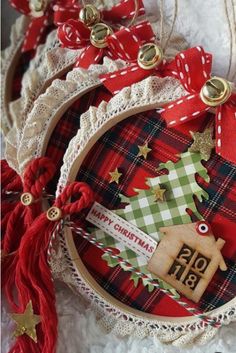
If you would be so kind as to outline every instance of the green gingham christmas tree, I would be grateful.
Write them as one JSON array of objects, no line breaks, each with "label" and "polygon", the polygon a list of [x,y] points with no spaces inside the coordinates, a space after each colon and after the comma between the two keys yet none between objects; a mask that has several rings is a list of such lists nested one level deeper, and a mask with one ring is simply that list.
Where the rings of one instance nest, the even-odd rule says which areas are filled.
[{"label": "green gingham christmas tree", "polygon": [[[112,211],[134,225],[153,238],[158,241],[161,236],[159,232],[159,227],[174,225],[190,223],[191,219],[185,209],[190,209],[200,220],[202,217],[198,212],[193,197],[194,194],[201,202],[204,198],[208,198],[208,194],[198,185],[195,178],[197,173],[208,182],[209,178],[207,172],[201,161],[201,157],[200,153],[186,152],[180,155],[180,160],[176,163],[169,161],[160,165],[158,171],[164,169],[168,169],[168,174],[163,174],[157,177],[147,179],[146,183],[149,189],[134,189],[137,195],[130,197],[121,196],[121,201],[127,204],[125,208]],[[137,267],[151,278],[154,278],[148,271],[146,267],[146,259],[136,254],[121,243],[102,231],[97,229],[92,232],[101,241],[107,246],[116,248],[120,250],[120,256],[128,260],[130,264]],[[166,190],[164,201],[157,201],[155,195],[155,189],[160,188]],[[120,264],[118,261],[106,254],[102,256],[112,268]],[[160,286],[173,292],[174,290],[167,284],[159,279]],[[135,275],[130,275],[136,286],[138,284],[139,278]],[[143,279],[143,284],[148,286],[149,292],[154,288]],[[122,263],[121,265],[124,270],[128,270]]]}]

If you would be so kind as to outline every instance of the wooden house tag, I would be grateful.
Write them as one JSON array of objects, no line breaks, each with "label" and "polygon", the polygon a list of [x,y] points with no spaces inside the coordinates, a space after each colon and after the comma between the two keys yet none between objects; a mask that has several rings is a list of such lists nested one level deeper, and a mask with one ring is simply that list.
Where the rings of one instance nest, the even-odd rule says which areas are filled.
[{"label": "wooden house tag", "polygon": [[200,221],[195,223],[165,227],[160,228],[160,232],[165,234],[155,251],[148,264],[148,270],[171,285],[177,290],[193,301],[198,302],[206,289],[213,276],[219,267],[223,271],[228,270],[221,253],[221,250],[225,243],[223,239],[219,238],[216,240],[207,222]]}]

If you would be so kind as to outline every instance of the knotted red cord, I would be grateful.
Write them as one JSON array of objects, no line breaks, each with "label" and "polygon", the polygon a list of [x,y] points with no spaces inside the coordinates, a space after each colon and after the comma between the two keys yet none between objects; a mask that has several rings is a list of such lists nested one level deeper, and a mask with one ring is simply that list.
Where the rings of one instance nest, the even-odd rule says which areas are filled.
[{"label": "knotted red cord", "polygon": [[46,157],[33,160],[26,169],[23,179],[23,193],[28,192],[34,197],[34,202],[28,206],[23,205],[21,201],[16,202],[14,209],[12,209],[7,220],[6,229],[1,246],[3,256],[2,267],[2,286],[7,300],[12,310],[16,308],[13,296],[15,281],[16,266],[18,261],[18,250],[23,237],[27,229],[38,215],[42,212],[42,198],[44,189],[55,173],[55,167],[52,161]]},{"label": "knotted red cord", "polygon": [[[37,327],[37,331],[38,343],[33,342],[27,335],[19,337],[10,352],[13,353],[28,352],[55,353],[57,336],[57,315],[55,305],[55,292],[50,270],[47,260],[47,253],[52,233],[60,222],[60,220],[50,221],[47,217],[47,213],[43,213],[35,220],[25,233],[20,245],[19,252],[19,258],[16,269],[16,281],[18,306],[17,311],[19,313],[24,311],[27,304],[31,300],[33,305],[34,313],[41,316],[41,322]],[[86,183],[75,182],[65,187],[52,206],[60,209],[63,218],[80,212],[88,207],[93,200],[93,193]],[[79,194],[80,196],[75,202],[68,203],[71,197],[74,197]]]}]

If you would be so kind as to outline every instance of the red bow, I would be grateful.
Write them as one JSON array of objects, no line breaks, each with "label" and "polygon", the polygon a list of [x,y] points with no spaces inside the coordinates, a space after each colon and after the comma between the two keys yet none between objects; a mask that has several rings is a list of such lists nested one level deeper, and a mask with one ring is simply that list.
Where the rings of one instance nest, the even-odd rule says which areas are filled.
[{"label": "red bow", "polygon": [[[80,21],[74,19],[70,19],[58,28],[58,37],[61,42],[63,47],[66,47],[72,49],[80,49],[84,48],[83,52],[81,53],[76,62],[75,67],[79,67],[88,68],[91,64],[98,63],[103,56],[106,55],[113,57],[113,55],[108,48],[102,49],[97,48],[90,44],[90,36],[91,30]],[[123,0],[118,4],[111,8],[110,10],[102,11],[102,17],[104,21],[115,22],[120,22],[125,19],[131,19],[134,15],[134,2],[132,1]],[[138,15],[144,15],[144,9],[142,0],[138,0],[138,4],[139,8]]]},{"label": "red bow", "polygon": [[[188,122],[201,116],[211,108],[201,100],[200,95],[201,88],[210,77],[211,73],[212,60],[212,56],[204,51],[201,47],[194,47],[178,54],[175,59],[176,71],[171,74],[178,78],[189,94],[165,106],[161,113],[168,126],[172,127],[184,123]],[[236,94],[232,93],[229,99],[223,104],[219,105],[216,109],[215,127],[216,141],[216,153],[220,155],[231,162],[236,163]]]},{"label": "red bow", "polygon": [[57,26],[63,23],[71,18],[78,18],[80,7],[76,4],[77,0],[64,0],[52,1],[47,7],[43,13],[38,17],[34,17],[31,10],[29,6],[29,0],[10,0],[11,5],[19,12],[27,16],[31,16],[31,19],[27,29],[22,47],[22,52],[26,52],[31,50],[36,49],[42,38],[47,28],[51,23],[53,18],[53,23]]}]

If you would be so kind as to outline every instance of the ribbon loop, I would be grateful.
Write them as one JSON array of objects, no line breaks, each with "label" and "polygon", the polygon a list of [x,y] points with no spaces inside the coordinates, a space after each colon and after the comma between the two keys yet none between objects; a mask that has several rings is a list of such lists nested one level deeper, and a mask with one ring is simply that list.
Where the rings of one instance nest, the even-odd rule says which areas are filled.
[{"label": "ribbon loop", "polygon": [[78,49],[82,48],[88,43],[90,35],[90,29],[85,26],[81,21],[71,19],[62,25],[58,27],[58,37],[63,47],[66,47],[72,49]]},{"label": "ribbon loop", "polygon": [[155,37],[153,31],[149,22],[145,21],[137,25],[133,26],[130,28],[123,28],[108,38],[108,44],[109,48],[112,53],[117,59],[119,58],[130,63],[137,62],[138,53],[140,46],[144,43],[152,42]]},{"label": "ribbon loop", "polygon": [[212,56],[204,51],[202,47],[197,47],[191,48],[176,55],[175,59],[177,72],[178,73],[178,77],[182,84],[189,93],[194,93],[199,92],[206,80],[210,78],[212,61]]},{"label": "ribbon loop", "polygon": [[57,26],[61,25],[67,21],[71,19],[73,19],[77,20],[81,9],[78,4],[73,0],[66,0],[64,1],[60,0],[62,1],[57,1],[55,5],[53,7],[54,14],[53,15],[53,20],[55,25]]}]

